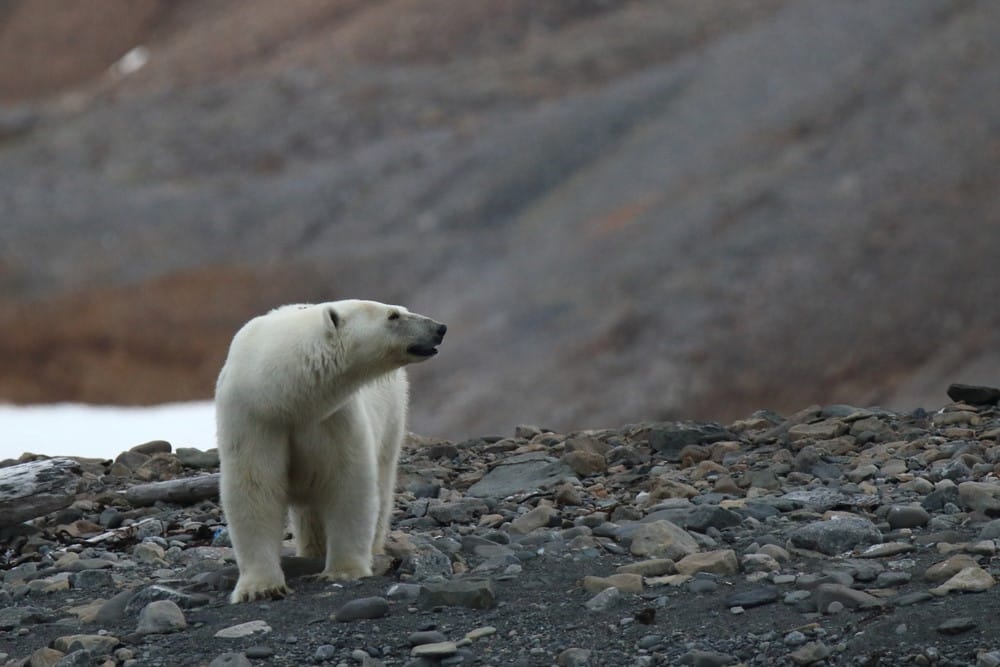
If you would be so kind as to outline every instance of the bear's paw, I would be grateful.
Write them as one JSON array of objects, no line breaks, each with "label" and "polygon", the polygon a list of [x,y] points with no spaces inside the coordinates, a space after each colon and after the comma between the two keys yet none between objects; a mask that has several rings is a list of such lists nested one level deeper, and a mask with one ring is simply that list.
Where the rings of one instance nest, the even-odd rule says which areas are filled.
[{"label": "bear's paw", "polygon": [[292,592],[290,588],[286,585],[284,581],[272,582],[245,580],[245,578],[240,578],[235,588],[230,596],[230,602],[233,604],[248,602],[260,599],[277,599],[284,598]]}]

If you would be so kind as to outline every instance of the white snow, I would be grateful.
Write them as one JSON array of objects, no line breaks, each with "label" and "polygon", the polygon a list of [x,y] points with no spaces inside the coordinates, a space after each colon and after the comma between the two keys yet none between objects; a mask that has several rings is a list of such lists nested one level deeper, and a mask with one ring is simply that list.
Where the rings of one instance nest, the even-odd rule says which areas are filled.
[{"label": "white snow", "polygon": [[215,448],[215,421],[212,401],[167,404],[149,407],[100,406],[77,404],[59,404],[19,406],[0,404],[0,460],[19,457],[24,452],[49,455],[66,455],[99,458],[111,458],[136,445],[152,440],[166,440],[176,447],[191,447],[204,450]]}]

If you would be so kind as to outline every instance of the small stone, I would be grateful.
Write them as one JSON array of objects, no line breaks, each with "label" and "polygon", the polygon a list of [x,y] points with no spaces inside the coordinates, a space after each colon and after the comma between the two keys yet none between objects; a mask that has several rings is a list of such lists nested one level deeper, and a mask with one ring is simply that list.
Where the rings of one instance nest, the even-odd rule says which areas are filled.
[{"label": "small stone", "polygon": [[930,583],[938,583],[946,581],[964,569],[972,567],[978,567],[978,561],[969,555],[965,554],[956,554],[941,562],[935,564],[927,568],[923,575],[923,579]]},{"label": "small stone", "polygon": [[164,634],[185,629],[187,624],[183,611],[175,602],[168,600],[158,600],[150,603],[144,607],[140,613],[136,632],[140,635],[155,634]]},{"label": "small stone", "polygon": [[119,639],[110,635],[99,635],[78,634],[58,637],[51,642],[52,648],[67,654],[81,649],[100,655],[110,653],[115,647],[121,643]]},{"label": "small stone", "polygon": [[391,585],[385,597],[392,601],[414,601],[418,599],[420,594],[421,588],[420,584],[398,583]]},{"label": "small stone", "polygon": [[443,658],[455,654],[458,650],[457,646],[454,642],[446,641],[414,646],[411,650],[411,656],[415,657],[436,658]]},{"label": "small stone", "polygon": [[217,448],[204,451],[193,448],[178,447],[175,453],[181,464],[187,467],[202,469],[209,469],[218,468],[220,464]]},{"label": "small stone", "polygon": [[832,654],[831,649],[821,642],[811,642],[788,654],[788,658],[792,660],[797,665],[810,665],[824,660]]},{"label": "small stone", "polygon": [[918,505],[892,505],[889,510],[886,519],[891,529],[896,530],[906,528],[913,528],[925,526],[930,521],[930,514],[922,507]]},{"label": "small stone", "polygon": [[868,593],[850,587],[846,585],[833,583],[825,583],[817,586],[813,593],[813,597],[817,611],[828,613],[831,604],[838,603],[845,607],[853,609],[860,608],[872,608],[882,606],[882,601]]},{"label": "small stone", "polygon": [[958,494],[963,505],[970,510],[993,516],[1000,514],[1000,484],[996,484],[981,482],[967,481],[958,484]]},{"label": "small stone", "polygon": [[360,620],[381,618],[389,615],[389,605],[387,599],[380,597],[366,597],[353,600],[346,603],[333,615],[333,619],[339,622],[350,622]]},{"label": "small stone", "polygon": [[84,570],[70,574],[70,583],[73,589],[92,590],[114,586],[114,581],[112,573],[107,570],[98,570]]},{"label": "small stone", "polygon": [[590,663],[591,651],[587,649],[572,647],[564,650],[557,656],[556,663],[559,667],[587,667]]},{"label": "small stone", "polygon": [[172,445],[168,441],[160,440],[154,440],[133,447],[128,451],[149,455],[149,456],[160,453],[170,453],[172,450]]},{"label": "small stone", "polygon": [[244,651],[247,657],[252,660],[256,660],[267,659],[273,656],[275,652],[271,646],[265,645],[255,645],[249,647]]},{"label": "small stone", "polygon": [[937,587],[929,590],[932,594],[942,596],[954,591],[971,593],[987,591],[997,583],[989,573],[979,566],[965,568]]},{"label": "small stone", "polygon": [[936,632],[947,635],[957,635],[971,630],[977,627],[977,623],[970,617],[958,617],[945,620],[936,627]]},{"label": "small stone", "polygon": [[765,553],[753,553],[744,555],[741,560],[741,564],[744,572],[748,573],[761,572],[778,572],[780,569],[780,564],[771,556]]},{"label": "small stone", "polygon": [[419,599],[420,605],[425,608],[430,608],[438,606],[457,606],[478,609],[488,609],[496,606],[496,596],[495,587],[490,579],[456,579],[438,583],[428,583],[422,586]]},{"label": "small stone", "polygon": [[584,589],[591,593],[598,593],[609,587],[613,587],[624,593],[641,593],[643,589],[643,579],[642,575],[633,573],[619,573],[607,577],[585,576],[582,583]]},{"label": "small stone", "polygon": [[438,643],[447,641],[447,637],[439,631],[432,630],[414,632],[409,634],[407,640],[411,647],[424,644]]},{"label": "small stone", "polygon": [[735,552],[731,550],[718,550],[691,554],[684,557],[676,563],[677,573],[693,575],[698,572],[704,572],[721,575],[729,575],[738,572],[739,566]]},{"label": "small stone", "polygon": [[331,660],[336,657],[338,650],[336,647],[330,644],[324,644],[317,647],[313,656],[314,660],[323,662]]},{"label": "small stone", "polygon": [[132,556],[137,562],[147,564],[158,564],[164,562],[165,552],[163,547],[149,541],[136,544],[132,551]]},{"label": "small stone", "polygon": [[475,641],[482,638],[496,634],[497,631],[495,627],[491,626],[484,626],[482,627],[473,629],[465,634],[465,639],[472,641]]},{"label": "small stone", "polygon": [[525,535],[536,529],[548,526],[552,520],[558,517],[558,510],[549,505],[539,505],[539,506],[520,516],[511,522],[509,530],[512,534]]},{"label": "small stone", "polygon": [[740,661],[737,657],[727,654],[719,652],[692,649],[681,656],[680,663],[684,665],[691,665],[694,667],[724,667],[728,665],[734,665]]},{"label": "small stone", "polygon": [[649,559],[627,564],[620,566],[615,570],[619,573],[630,573],[637,574],[647,577],[653,577],[668,574],[677,574],[676,565],[674,561],[670,559]]},{"label": "small stone", "polygon": [[728,607],[735,607],[752,608],[775,602],[779,596],[779,592],[777,588],[770,586],[756,588],[745,592],[731,594],[725,598],[724,604]]},{"label": "small stone", "polygon": [[675,561],[699,550],[698,543],[691,535],[675,524],[666,520],[660,520],[640,525],[633,534],[630,550],[633,555],[644,557],[667,558]]},{"label": "small stone", "polygon": [[882,534],[872,522],[862,517],[854,516],[841,516],[827,520],[813,522],[792,531],[789,537],[793,546],[823,553],[829,555],[835,555],[852,549],[860,545],[882,543]]},{"label": "small stone", "polygon": [[227,652],[217,656],[209,663],[209,667],[250,667],[253,665],[245,653]]},{"label": "small stone", "polygon": [[247,637],[257,633],[261,633],[266,634],[271,632],[272,628],[263,620],[254,620],[221,629],[214,634],[214,638],[235,639]]},{"label": "small stone", "polygon": [[790,442],[798,442],[804,440],[831,440],[847,433],[849,427],[843,422],[836,419],[823,420],[825,421],[812,424],[798,424],[794,425],[788,429],[788,438]]},{"label": "small stone", "polygon": [[609,587],[596,595],[590,599],[585,603],[585,607],[589,610],[594,611],[606,611],[616,606],[621,600],[622,593],[617,588]]},{"label": "small stone", "polygon": [[[55,667],[67,656],[64,652],[53,648],[43,647],[33,652],[26,661],[18,662],[7,662],[6,665],[22,665],[25,667]],[[6,654],[0,654],[5,661],[6,659]]]},{"label": "small stone", "polygon": [[607,468],[607,463],[605,457],[599,453],[582,450],[577,450],[566,453],[562,458],[562,462],[569,466],[579,477],[586,477],[604,473]]}]

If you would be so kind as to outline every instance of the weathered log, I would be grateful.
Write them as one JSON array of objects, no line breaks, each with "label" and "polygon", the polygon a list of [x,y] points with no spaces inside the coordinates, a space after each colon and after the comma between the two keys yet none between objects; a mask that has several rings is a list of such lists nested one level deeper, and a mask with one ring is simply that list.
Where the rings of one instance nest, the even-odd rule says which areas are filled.
[{"label": "weathered log", "polygon": [[81,477],[80,465],[75,461],[65,458],[54,458],[23,463],[0,469],[0,527],[11,526],[65,508],[74,502]]},{"label": "weathered log", "polygon": [[213,473],[199,476],[137,485],[125,490],[125,498],[134,506],[140,506],[151,505],[158,501],[180,504],[190,504],[207,499],[217,499],[219,494],[219,473]]}]

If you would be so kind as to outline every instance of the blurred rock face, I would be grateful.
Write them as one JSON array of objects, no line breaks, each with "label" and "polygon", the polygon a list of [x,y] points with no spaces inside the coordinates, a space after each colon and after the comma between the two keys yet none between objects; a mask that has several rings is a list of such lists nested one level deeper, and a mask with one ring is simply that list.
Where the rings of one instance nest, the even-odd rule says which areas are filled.
[{"label": "blurred rock face", "polygon": [[[209,396],[229,338],[247,317],[279,303],[357,297],[405,303],[450,323],[450,347],[434,367],[414,372],[414,429],[456,437],[532,422],[567,429],[673,416],[730,419],[759,408],[794,409],[809,401],[878,403],[901,409],[940,405],[949,381],[997,383],[997,315],[991,304],[999,247],[995,120],[1000,114],[1000,49],[992,35],[1000,7],[919,0],[889,9],[812,1],[566,2],[540,8],[535,2],[305,2],[288,5],[261,0],[241,3],[128,3],[127,32],[93,14],[58,11],[44,3],[12,3],[0,13],[0,55],[30,41],[39,57],[0,60],[0,200],[5,214],[0,229],[0,400],[149,402]],[[140,45],[149,61],[127,75],[113,64]],[[87,59],[56,37],[79,32]],[[110,0],[100,11],[127,11]]]}]

